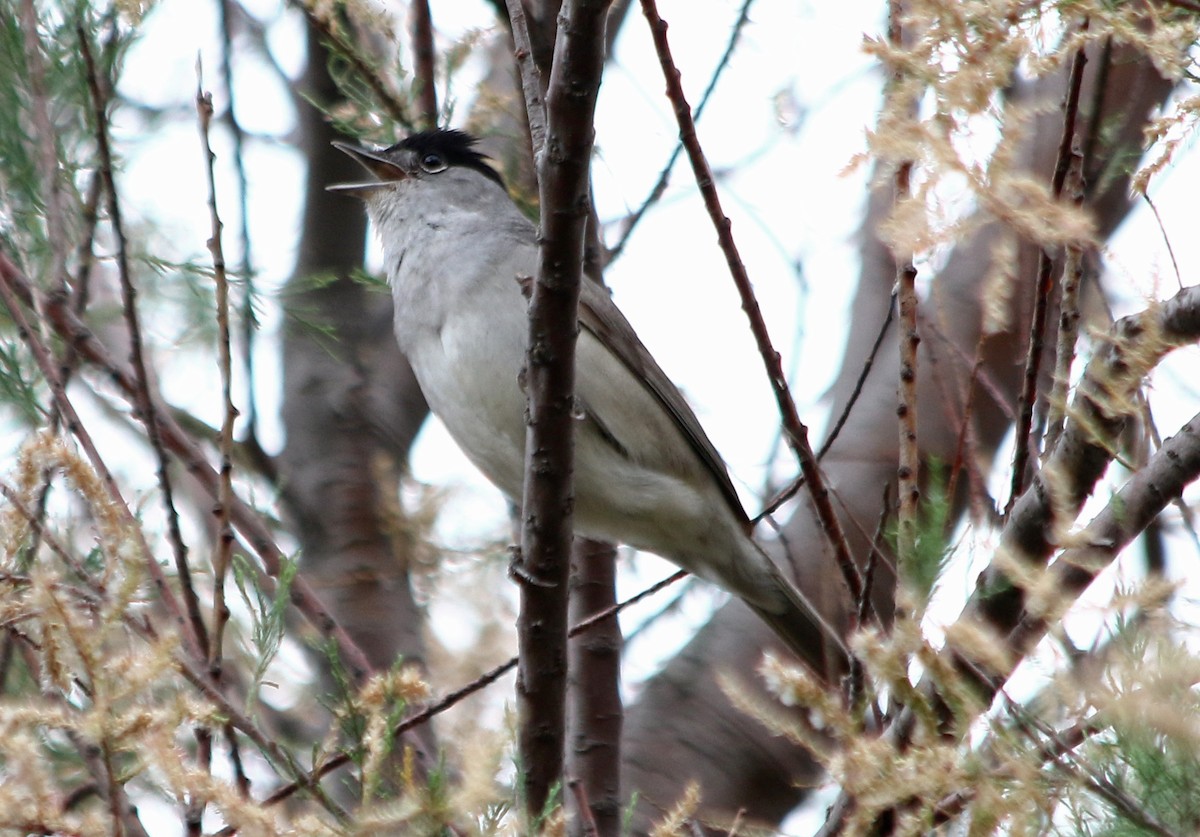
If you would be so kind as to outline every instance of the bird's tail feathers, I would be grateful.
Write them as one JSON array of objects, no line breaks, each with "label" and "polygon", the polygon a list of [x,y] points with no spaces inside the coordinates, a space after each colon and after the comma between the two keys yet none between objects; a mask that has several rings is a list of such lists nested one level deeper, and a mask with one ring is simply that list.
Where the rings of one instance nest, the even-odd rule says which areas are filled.
[{"label": "bird's tail feathers", "polygon": [[757,614],[785,643],[794,652],[821,677],[846,670],[850,655],[839,633],[819,612],[809,599],[786,578],[773,563],[768,561],[773,582],[781,605],[769,608],[749,601],[746,602]]}]

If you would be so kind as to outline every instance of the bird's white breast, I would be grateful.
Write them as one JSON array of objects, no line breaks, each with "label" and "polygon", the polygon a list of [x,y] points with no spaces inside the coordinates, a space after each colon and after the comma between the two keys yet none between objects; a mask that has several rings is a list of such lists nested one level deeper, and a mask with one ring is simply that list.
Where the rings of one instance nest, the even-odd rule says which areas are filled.
[{"label": "bird's white breast", "polygon": [[[532,274],[536,252],[530,244],[489,241],[487,231],[476,237],[449,236],[436,226],[429,226],[406,242],[403,249],[385,246],[394,299],[397,340],[411,364],[431,408],[469,458],[510,497],[520,498],[523,478],[524,422],[525,397],[517,380],[524,362],[526,307],[516,276]],[[502,264],[489,261],[485,256],[499,252],[511,254]]]}]

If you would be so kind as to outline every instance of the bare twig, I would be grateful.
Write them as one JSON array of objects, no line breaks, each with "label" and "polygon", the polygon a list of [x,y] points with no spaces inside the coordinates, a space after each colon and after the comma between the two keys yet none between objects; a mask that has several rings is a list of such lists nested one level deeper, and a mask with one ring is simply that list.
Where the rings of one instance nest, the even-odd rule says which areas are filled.
[{"label": "bare twig", "polygon": [[522,0],[506,0],[515,51],[515,56],[520,74],[533,157],[536,165],[545,146],[547,125],[545,100],[546,90],[541,69],[537,64]]},{"label": "bare twig", "polygon": [[[1034,406],[1036,402],[1044,343],[1047,314],[1053,286],[1054,258],[1045,247],[1039,256],[1037,280],[1034,284],[1033,310],[1023,384],[1020,394],[1010,497],[1005,508],[1005,515],[1010,514],[1017,499],[1025,489],[1033,440],[1031,436]],[[1087,60],[1085,46],[1081,45],[1076,51],[1072,62],[1064,108],[1063,129],[1052,179],[1052,192],[1056,199],[1061,196],[1071,161],[1084,70]],[[1087,27],[1086,19],[1082,27]]]},{"label": "bare twig", "polygon": [[[607,261],[611,263],[620,256],[632,234],[648,210],[661,199],[669,183],[671,171],[683,150],[683,143],[677,141],[655,184],[640,205],[623,223],[620,238],[609,250]],[[749,12],[754,0],[743,0],[738,16],[731,27],[725,50],[716,65],[692,115],[693,121],[698,123],[722,75],[729,65],[733,54],[749,19]]]},{"label": "bare twig", "polygon": [[[254,339],[258,323],[254,309],[255,289],[251,241],[249,229],[249,186],[245,163],[245,133],[237,115],[232,62],[233,49],[232,38],[233,17],[236,13],[234,0],[220,0],[220,20],[222,39],[221,62],[221,75],[226,103],[224,118],[233,140],[232,161],[238,185],[238,235],[241,253],[238,271],[243,285],[240,316],[242,364],[247,384],[245,394],[245,437],[247,445],[257,445],[257,404],[254,385]],[[250,16],[243,11],[241,18],[244,25]],[[263,48],[262,52],[270,59],[270,50]],[[265,45],[265,33],[256,33],[262,40]]]},{"label": "bare twig", "polygon": [[[893,291],[892,298],[875,340],[843,409],[816,454],[817,462],[821,461],[832,447],[846,423],[863,390],[865,383],[888,333],[895,314],[895,291]],[[756,524],[771,514],[793,497],[806,482],[802,473],[772,496],[752,521]]]},{"label": "bare twig", "polygon": [[238,412],[232,401],[232,373],[231,332],[229,318],[229,288],[222,242],[223,225],[217,207],[214,165],[215,159],[209,140],[209,128],[213,112],[211,96],[198,87],[196,101],[208,186],[208,203],[212,230],[207,244],[212,256],[215,287],[216,317],[218,328],[218,364],[221,381],[223,419],[218,441],[220,461],[217,503],[213,510],[216,524],[217,536],[213,557],[213,627],[208,659],[209,671],[215,682],[220,682],[222,659],[222,641],[224,629],[230,614],[225,598],[225,583],[231,559],[234,536],[229,514],[233,496],[232,479],[233,428]]},{"label": "bare twig", "polygon": [[747,272],[732,236],[730,219],[724,214],[709,165],[700,145],[695,126],[667,40],[667,25],[660,16],[654,0],[641,0],[643,12],[649,24],[666,83],[668,97],[671,102],[695,178],[716,232],[766,369],[780,413],[789,445],[797,456],[823,530],[833,548],[835,559],[854,602],[861,596],[862,582],[840,522],[834,510],[817,461],[808,440],[808,432],[800,417],[783,371],[780,356],[773,346]]},{"label": "bare twig", "polygon": [[435,128],[438,120],[437,93],[435,83],[436,76],[433,28],[429,0],[413,0],[410,10],[414,65],[414,84],[423,128]]},{"label": "bare twig", "polygon": [[[211,94],[203,93],[199,62],[196,103],[206,168],[211,229],[208,245],[213,261],[218,332],[218,362],[222,391],[222,424],[218,444],[220,460],[217,500],[214,510],[216,536],[212,559],[213,577],[212,633],[208,649],[207,672],[213,683],[219,684],[222,679],[224,630],[230,616],[225,596],[225,585],[232,554],[234,535],[231,523],[233,426],[238,412],[232,402],[232,369],[227,276],[222,241],[222,223],[217,209],[214,166],[215,158],[209,139],[209,128],[213,112]],[[186,821],[189,833],[200,834],[204,807],[203,798],[194,798],[189,805]],[[196,731],[199,747],[198,760],[209,770],[211,764],[212,730],[201,728]]]},{"label": "bare twig", "polygon": [[[915,285],[917,274],[911,249],[901,253],[893,252],[900,325],[897,407],[899,437],[897,479],[897,559],[898,576],[902,581],[911,578],[910,565],[915,559],[920,498],[920,452],[917,436],[918,416],[917,367],[920,338],[918,327],[918,296]],[[915,98],[905,91],[903,70],[898,66],[893,72],[885,95],[895,100],[893,105],[902,118],[915,119]],[[899,161],[894,176],[894,201],[898,204],[912,199],[910,183],[914,164],[912,159]],[[904,42],[901,0],[888,0],[888,39],[893,49],[902,49]],[[896,599],[896,616],[905,615],[909,602],[902,588]]]},{"label": "bare twig", "polygon": [[580,833],[585,837],[600,837],[601,833],[598,828],[597,823],[592,813],[593,809],[587,791],[582,782],[576,779],[570,779],[567,784],[575,799],[576,808],[579,812],[581,824]]},{"label": "bare twig", "polygon": [[179,583],[191,625],[190,630],[202,655],[208,655],[208,636],[192,581],[169,472],[169,460],[160,435],[156,407],[150,392],[149,372],[144,356],[135,287],[133,283],[113,169],[107,117],[107,99],[98,76],[87,31],[80,24],[76,30],[87,71],[87,80],[92,102],[95,133],[107,203],[108,218],[116,244],[116,263],[122,291],[123,312],[130,343],[130,361],[136,384],[134,392],[138,414],[145,427],[148,440],[156,458],[157,478],[161,491],[168,524],[168,540],[171,544]]}]

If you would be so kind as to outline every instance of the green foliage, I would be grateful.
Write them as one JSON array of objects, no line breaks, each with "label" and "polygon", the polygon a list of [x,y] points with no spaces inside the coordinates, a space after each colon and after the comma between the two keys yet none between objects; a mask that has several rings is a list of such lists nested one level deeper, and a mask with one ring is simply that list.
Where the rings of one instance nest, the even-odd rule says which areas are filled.
[{"label": "green foliage", "polygon": [[[1200,826],[1200,755],[1193,741],[1143,728],[1117,727],[1108,742],[1093,749],[1102,761],[1104,778],[1114,787],[1139,803],[1141,812],[1178,833],[1195,833]],[[1142,822],[1111,806],[1104,809],[1105,817],[1089,831],[1098,837],[1131,837],[1155,833]]]},{"label": "green foliage", "polygon": [[1071,828],[1062,832],[1100,837],[1131,837],[1161,833],[1160,827],[1177,834],[1193,834],[1200,830],[1200,732],[1194,722],[1200,715],[1200,695],[1194,690],[1200,667],[1192,654],[1171,635],[1172,620],[1166,617],[1156,620],[1117,620],[1115,635],[1105,652],[1109,661],[1106,682],[1090,693],[1101,718],[1110,724],[1083,749],[1082,758],[1088,767],[1088,779],[1069,802]]},{"label": "green foliage", "polygon": [[[919,611],[923,611],[931,596],[936,582],[941,576],[953,551],[953,544],[947,539],[947,530],[952,508],[951,500],[947,495],[947,467],[935,458],[927,464],[918,515],[918,527],[910,553],[902,566],[906,572],[902,582]],[[894,552],[897,544],[897,529],[893,522],[886,536]]]},{"label": "green foliage", "polygon": [[261,588],[259,571],[242,553],[234,552],[232,561],[233,577],[237,588],[250,614],[251,622],[250,636],[254,654],[254,667],[250,686],[247,691],[247,710],[252,713],[268,667],[278,652],[286,632],[286,619],[292,584],[300,567],[296,559],[284,559],[276,583],[274,594],[268,597]]},{"label": "green foliage", "polygon": [[15,343],[10,344],[0,343],[0,405],[21,419],[22,423],[30,427],[35,426],[47,413],[41,402],[41,385],[34,373],[34,365],[23,345]]}]

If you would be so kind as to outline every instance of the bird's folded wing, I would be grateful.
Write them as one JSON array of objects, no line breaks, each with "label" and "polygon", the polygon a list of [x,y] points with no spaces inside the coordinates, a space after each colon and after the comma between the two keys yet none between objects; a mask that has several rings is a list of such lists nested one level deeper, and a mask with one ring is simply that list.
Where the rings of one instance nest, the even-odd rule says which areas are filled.
[{"label": "bird's folded wing", "polygon": [[[649,393],[663,406],[703,465],[711,473],[734,514],[748,526],[748,518],[730,478],[725,464],[682,394],[658,365],[623,315],[609,297],[605,288],[585,278],[582,282],[578,316],[581,328],[592,335],[638,379],[643,382]],[[598,423],[604,425],[603,416],[596,416]]]}]

